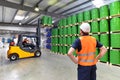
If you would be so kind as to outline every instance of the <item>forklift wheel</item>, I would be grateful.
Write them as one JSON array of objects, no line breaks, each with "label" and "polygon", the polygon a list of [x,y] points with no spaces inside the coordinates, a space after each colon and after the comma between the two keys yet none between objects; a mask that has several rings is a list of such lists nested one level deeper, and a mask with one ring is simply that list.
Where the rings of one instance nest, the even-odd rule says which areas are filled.
[{"label": "forklift wheel", "polygon": [[35,53],[35,57],[40,57],[41,55],[41,53],[38,49]]},{"label": "forklift wheel", "polygon": [[16,54],[12,54],[13,55],[10,55],[9,59],[11,60],[9,61],[14,61],[18,59],[18,55]]}]

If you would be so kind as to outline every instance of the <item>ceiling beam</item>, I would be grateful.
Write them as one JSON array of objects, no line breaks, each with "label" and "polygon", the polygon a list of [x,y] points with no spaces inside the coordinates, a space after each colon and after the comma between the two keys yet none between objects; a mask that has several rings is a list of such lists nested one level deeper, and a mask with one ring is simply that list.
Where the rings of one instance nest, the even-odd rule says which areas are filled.
[{"label": "ceiling beam", "polygon": [[82,3],[81,3],[73,7],[59,13],[60,14],[61,14],[71,10],[81,6],[82,5],[83,5],[90,2],[92,1],[87,1]]},{"label": "ceiling beam", "polygon": [[71,13],[64,14],[67,16],[72,14],[73,13],[74,13],[84,10],[93,6],[94,5],[90,5],[85,7],[84,7],[78,10],[70,12]]},{"label": "ceiling beam", "polygon": [[54,10],[53,12],[55,12],[71,4],[76,1],[78,0],[73,0],[64,5]]},{"label": "ceiling beam", "polygon": [[26,27],[37,27],[37,25],[33,25],[29,24],[25,25],[27,24],[20,25],[17,23],[8,23],[0,22],[0,26],[13,26]]},{"label": "ceiling beam", "polygon": [[44,0],[39,0],[36,4],[35,6],[34,4],[34,8],[37,4],[38,5]]},{"label": "ceiling beam", "polygon": [[0,5],[3,6],[12,8],[16,9],[25,10],[23,11],[28,11],[41,14],[47,14],[47,15],[60,18],[61,17],[65,17],[62,15],[51,12],[47,12],[43,10],[41,10],[38,12],[34,11],[34,7],[30,7],[26,6],[23,5],[23,6],[19,4],[13,3],[8,1],[0,0]]},{"label": "ceiling beam", "polygon": [[11,21],[12,24],[13,22],[15,17],[18,11],[17,9]]}]

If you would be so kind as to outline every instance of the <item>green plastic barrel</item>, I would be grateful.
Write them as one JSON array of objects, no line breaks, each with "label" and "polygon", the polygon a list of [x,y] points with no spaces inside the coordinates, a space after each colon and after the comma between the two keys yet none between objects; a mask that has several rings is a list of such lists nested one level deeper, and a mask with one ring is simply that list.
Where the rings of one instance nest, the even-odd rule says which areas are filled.
[{"label": "green plastic barrel", "polygon": [[96,34],[91,35],[96,38],[96,40],[100,41],[99,40],[99,36],[100,35]]},{"label": "green plastic barrel", "polygon": [[79,35],[80,33],[80,28],[78,24],[77,29]]},{"label": "green plastic barrel", "polygon": [[108,5],[103,5],[105,6],[100,7],[100,18],[101,18],[109,16],[109,14]]},{"label": "green plastic barrel", "polygon": [[72,36],[72,42],[70,43],[74,44],[73,43],[76,39],[76,37],[74,36]]},{"label": "green plastic barrel", "polygon": [[118,31],[119,30],[120,32],[120,18],[112,18],[110,21],[110,30],[113,31]]},{"label": "green plastic barrel", "polygon": [[84,21],[90,20],[91,19],[90,12],[91,11],[85,11],[84,14]]},{"label": "green plastic barrel", "polygon": [[100,61],[107,62],[108,62],[108,52],[106,52],[106,53],[101,59],[100,57]]},{"label": "green plastic barrel", "polygon": [[65,46],[63,46],[63,54],[67,54],[67,47]]},{"label": "green plastic barrel", "polygon": [[43,16],[42,19],[42,23],[43,25],[47,25],[48,23],[48,16]]},{"label": "green plastic barrel", "polygon": [[111,35],[110,39],[111,37],[111,47],[116,48],[120,48],[120,33],[118,33],[114,34],[116,33],[112,34]]},{"label": "green plastic barrel", "polygon": [[59,21],[60,25],[59,27],[62,27],[63,26],[62,19]]},{"label": "green plastic barrel", "polygon": [[113,15],[120,14],[120,1],[117,1],[110,4],[110,15]]},{"label": "green plastic barrel", "polygon": [[91,10],[91,18],[94,19],[99,18],[99,12],[98,8],[95,8]]},{"label": "green plastic barrel", "polygon": [[67,35],[67,28],[64,28],[64,34]]},{"label": "green plastic barrel", "polygon": [[99,53],[99,49],[96,49],[96,58]]},{"label": "green plastic barrel", "polygon": [[91,30],[92,33],[97,32],[99,32],[99,25],[97,21],[93,22],[91,24],[92,29]]},{"label": "green plastic barrel", "polygon": [[67,33],[67,28],[63,28],[63,35],[66,35]]},{"label": "green plastic barrel", "polygon": [[67,44],[70,45],[71,45],[71,37],[67,37]]},{"label": "green plastic barrel", "polygon": [[108,32],[109,30],[108,20],[101,20],[100,23],[100,32]]},{"label": "green plastic barrel", "polygon": [[55,53],[58,52],[58,46],[54,46],[54,51]]},{"label": "green plastic barrel", "polygon": [[66,41],[66,37],[63,37],[63,42],[62,40],[63,44],[66,44],[67,40]]},{"label": "green plastic barrel", "polygon": [[73,24],[77,23],[77,19],[76,15],[72,15],[72,17],[71,15],[72,19],[71,23]]},{"label": "green plastic barrel", "polygon": [[67,34],[71,34],[72,32],[72,28],[69,26],[67,29]]},{"label": "green plastic barrel", "polygon": [[63,47],[61,45],[59,48],[59,52],[62,53],[63,49]]},{"label": "green plastic barrel", "polygon": [[74,34],[77,34],[77,26],[72,26],[72,32],[70,33]]},{"label": "green plastic barrel", "polygon": [[67,19],[65,18],[62,19],[63,26],[66,26],[67,24]]},{"label": "green plastic barrel", "polygon": [[55,37],[55,44],[58,44],[58,39],[59,38]]},{"label": "green plastic barrel", "polygon": [[77,16],[77,20],[78,22],[82,22],[84,20],[83,17],[83,13],[78,13]]},{"label": "green plastic barrel", "polygon": [[58,28],[54,29],[54,35],[58,35],[58,29],[56,29]]},{"label": "green plastic barrel", "polygon": [[48,17],[48,24],[51,25],[52,25],[52,17]]},{"label": "green plastic barrel", "polygon": [[72,24],[72,17],[70,15],[67,19],[67,25],[68,25]]},{"label": "green plastic barrel", "polygon": [[60,31],[60,35],[63,35],[63,28],[60,28],[59,31]]},{"label": "green plastic barrel", "polygon": [[53,52],[55,52],[55,46],[53,46]]},{"label": "green plastic barrel", "polygon": [[54,44],[56,44],[57,43],[56,38],[55,36],[54,40]]},{"label": "green plastic barrel", "polygon": [[109,35],[107,34],[101,34],[100,37],[100,42],[106,46],[107,48],[109,45]]},{"label": "green plastic barrel", "polygon": [[110,50],[110,63],[115,64],[120,64],[120,51],[116,50]]},{"label": "green plastic barrel", "polygon": [[61,36],[59,42],[60,40],[60,44],[64,43],[63,42],[63,41]]},{"label": "green plastic barrel", "polygon": [[53,44],[54,42],[54,38],[52,36],[51,41]]}]

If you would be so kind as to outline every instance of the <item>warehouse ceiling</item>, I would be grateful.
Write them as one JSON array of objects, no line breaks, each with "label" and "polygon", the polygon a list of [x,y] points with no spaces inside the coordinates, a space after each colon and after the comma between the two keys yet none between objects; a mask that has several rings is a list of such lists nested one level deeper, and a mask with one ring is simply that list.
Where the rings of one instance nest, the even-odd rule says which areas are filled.
[{"label": "warehouse ceiling", "polygon": [[[69,16],[69,15],[77,13],[86,9],[89,9],[95,7],[92,2],[94,0],[0,0],[0,25],[4,25],[8,24],[10,25],[14,24],[25,25],[31,26],[29,25],[36,25],[37,23],[37,19],[42,17],[44,15],[52,16],[54,21],[56,21],[63,17]],[[36,6],[38,6],[40,10],[38,11],[36,11],[34,10]],[[102,1],[108,2],[115,1],[113,0],[104,0]]]}]

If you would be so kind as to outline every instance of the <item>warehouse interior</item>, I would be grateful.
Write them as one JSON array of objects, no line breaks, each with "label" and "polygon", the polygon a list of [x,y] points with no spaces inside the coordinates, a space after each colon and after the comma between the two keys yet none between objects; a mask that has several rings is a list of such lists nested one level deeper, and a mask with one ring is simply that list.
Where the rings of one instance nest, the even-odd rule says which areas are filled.
[{"label": "warehouse interior", "polygon": [[[98,61],[97,66],[97,80],[119,80],[120,76],[120,20],[120,0],[0,0],[0,56],[0,80],[77,80],[77,69],[78,65],[73,63],[69,58],[68,59],[67,53],[69,49],[75,40],[79,37],[80,37],[80,31],[79,27],[82,23],[86,22],[90,24],[91,28],[91,30],[90,35],[94,37],[104,45],[107,49],[107,53]],[[19,42],[26,38],[27,38],[32,41],[35,45],[35,48],[40,50],[38,56],[36,51],[36,57],[32,57],[34,56],[32,49],[31,51],[25,51],[29,49],[21,49],[21,44],[23,44]],[[17,53],[18,52],[16,51],[21,52],[21,56],[16,55],[16,58],[12,57],[11,58],[12,52]],[[100,54],[99,53],[99,49],[96,49],[96,55]],[[14,40],[17,38],[18,41],[16,46]],[[24,54],[29,54],[29,56],[27,57],[22,55]],[[72,55],[77,56],[76,52],[75,51]],[[11,51],[9,50],[12,49]]]}]

